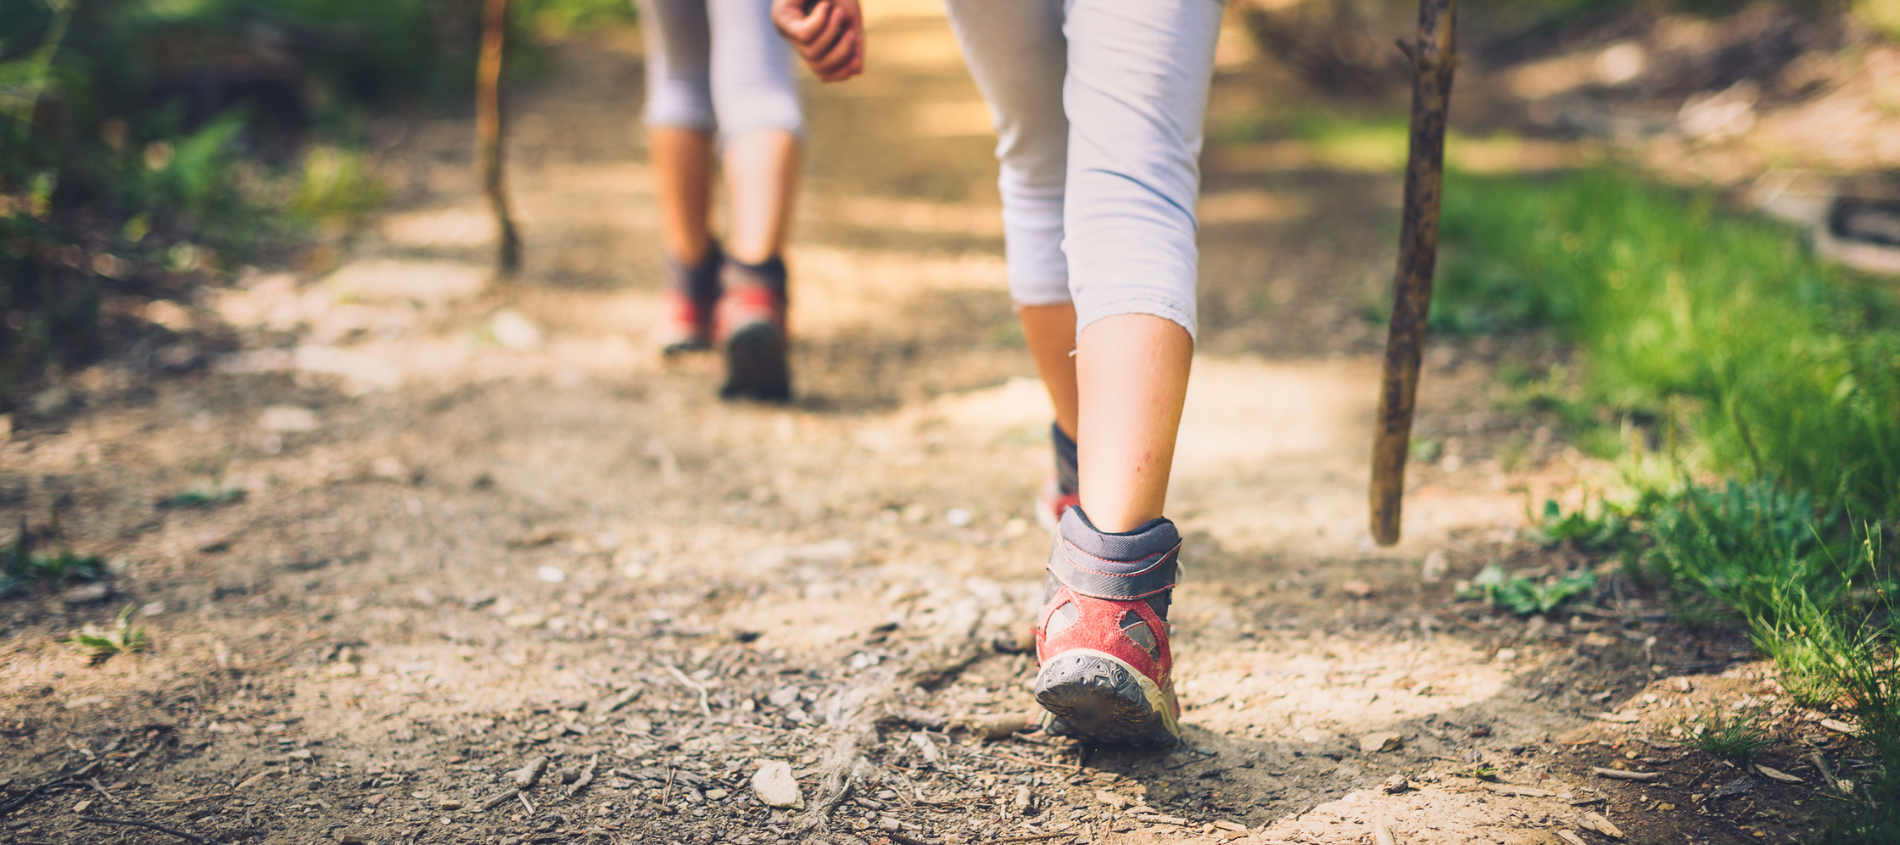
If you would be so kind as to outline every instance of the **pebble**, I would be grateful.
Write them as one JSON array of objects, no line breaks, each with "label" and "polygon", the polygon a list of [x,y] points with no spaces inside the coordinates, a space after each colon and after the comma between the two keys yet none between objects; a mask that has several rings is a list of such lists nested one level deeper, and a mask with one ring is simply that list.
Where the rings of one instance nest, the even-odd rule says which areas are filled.
[{"label": "pebble", "polygon": [[1011,803],[1012,810],[1017,815],[1025,815],[1032,806],[1033,797],[1030,788],[1026,785],[1017,785]]},{"label": "pebble", "polygon": [[537,568],[536,575],[539,580],[548,583],[562,583],[566,580],[567,576],[564,570],[554,566],[542,566]]},{"label": "pebble", "polygon": [[304,432],[313,431],[319,428],[319,421],[314,411],[306,408],[291,406],[272,406],[264,409],[259,416],[258,424],[263,430],[273,432]]},{"label": "pebble", "polygon": [[799,687],[789,685],[772,692],[768,697],[768,702],[777,707],[787,707],[798,701],[801,691]]},{"label": "pebble", "polygon": [[773,808],[801,810],[805,808],[805,800],[788,763],[781,761],[769,761],[764,763],[752,778],[751,784],[754,791],[763,803]]},{"label": "pebble", "polygon": [[87,604],[103,601],[112,595],[112,588],[109,583],[98,582],[87,584],[81,584],[68,589],[61,593],[60,600],[67,605]]},{"label": "pebble", "polygon": [[975,520],[971,511],[961,508],[953,508],[945,513],[945,522],[954,527],[967,527]]},{"label": "pebble", "polygon": [[543,341],[543,333],[537,325],[518,312],[511,310],[504,310],[495,314],[491,321],[490,328],[496,342],[505,348],[516,350],[531,350],[540,347]]},{"label": "pebble", "polygon": [[1426,555],[1421,564],[1420,576],[1423,584],[1436,584],[1442,582],[1449,572],[1450,567],[1448,559],[1443,550],[1433,550]]},{"label": "pebble", "polygon": [[1363,753],[1377,753],[1395,751],[1404,747],[1403,736],[1393,732],[1376,732],[1363,735],[1360,739],[1360,748]]}]

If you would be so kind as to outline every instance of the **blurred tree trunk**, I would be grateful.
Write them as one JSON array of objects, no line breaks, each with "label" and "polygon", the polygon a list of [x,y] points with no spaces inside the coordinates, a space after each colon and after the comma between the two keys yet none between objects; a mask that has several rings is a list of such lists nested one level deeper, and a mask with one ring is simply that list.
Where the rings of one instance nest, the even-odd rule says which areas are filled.
[{"label": "blurred tree trunk", "polygon": [[478,164],[480,179],[496,219],[499,238],[498,269],[503,276],[514,276],[520,268],[520,241],[510,214],[503,173],[503,115],[500,91],[509,0],[485,0],[482,45],[478,67],[477,120]]}]

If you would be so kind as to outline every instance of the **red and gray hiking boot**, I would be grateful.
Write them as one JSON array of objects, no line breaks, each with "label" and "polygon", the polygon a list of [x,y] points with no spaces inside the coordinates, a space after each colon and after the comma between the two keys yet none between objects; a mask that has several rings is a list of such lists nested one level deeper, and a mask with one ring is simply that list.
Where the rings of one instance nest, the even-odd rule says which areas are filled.
[{"label": "red and gray hiking boot", "polygon": [[781,258],[775,257],[755,266],[728,260],[723,274],[725,289],[715,314],[716,335],[727,359],[727,380],[721,391],[721,397],[782,401],[791,399],[788,353],[786,270]]},{"label": "red and gray hiking boot", "polygon": [[1079,504],[1078,448],[1075,440],[1067,435],[1058,424],[1052,422],[1051,433],[1055,462],[1054,470],[1039,492],[1035,508],[1035,514],[1039,525],[1053,535],[1057,533],[1059,523],[1065,511]]},{"label": "red and gray hiking boot", "polygon": [[1043,728],[1049,733],[1124,744],[1170,746],[1180,742],[1179,709],[1171,682],[1172,656],[1166,615],[1179,570],[1180,535],[1172,522],[1158,518],[1129,533],[1109,534],[1095,529],[1079,506],[1068,508],[1061,519],[1049,564],[1045,600],[1036,633],[1039,669],[1034,689],[1037,702],[1051,714]]},{"label": "red and gray hiking boot", "polygon": [[1035,505],[1035,514],[1038,524],[1052,535],[1057,533],[1060,521],[1066,510],[1079,506],[1079,493],[1072,490],[1064,490],[1059,473],[1052,472],[1039,491]]},{"label": "red and gray hiking boot", "polygon": [[665,265],[668,287],[665,297],[666,317],[661,332],[662,353],[667,357],[710,349],[713,329],[714,311],[721,295],[720,273],[723,257],[717,242],[712,242],[701,261],[693,265],[686,265],[668,256]]}]

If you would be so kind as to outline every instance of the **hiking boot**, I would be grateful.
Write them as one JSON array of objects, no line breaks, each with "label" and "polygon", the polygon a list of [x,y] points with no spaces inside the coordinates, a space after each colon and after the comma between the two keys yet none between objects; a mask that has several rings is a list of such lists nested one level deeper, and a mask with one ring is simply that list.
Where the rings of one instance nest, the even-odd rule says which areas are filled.
[{"label": "hiking boot", "polygon": [[728,260],[723,275],[725,288],[715,314],[716,335],[726,357],[727,379],[721,391],[722,398],[746,398],[781,402],[791,398],[786,321],[786,272],[783,262],[776,257],[755,266]]},{"label": "hiking boot", "polygon": [[706,257],[695,265],[686,265],[668,256],[665,262],[668,290],[665,296],[666,319],[661,331],[662,354],[667,357],[710,349],[715,309],[721,295],[720,272],[723,256],[717,242],[710,242]]},{"label": "hiking boot", "polygon": [[1039,669],[1034,689],[1037,701],[1050,715],[1043,725],[1047,733],[1134,745],[1171,746],[1180,742],[1179,711],[1171,680],[1172,656],[1166,614],[1179,569],[1180,535],[1172,522],[1158,518],[1129,533],[1113,534],[1097,531],[1079,506],[1072,506],[1062,515],[1048,567],[1044,604],[1036,632]]},{"label": "hiking boot", "polygon": [[1059,523],[1065,511],[1079,504],[1078,448],[1076,442],[1065,433],[1058,424],[1051,423],[1051,434],[1055,465],[1051,475],[1039,492],[1034,512],[1039,525],[1053,535],[1057,533]]},{"label": "hiking boot", "polygon": [[1067,510],[1079,505],[1079,493],[1063,489],[1059,474],[1052,472],[1039,491],[1035,505],[1035,514],[1038,524],[1052,535],[1057,533],[1060,520]]}]

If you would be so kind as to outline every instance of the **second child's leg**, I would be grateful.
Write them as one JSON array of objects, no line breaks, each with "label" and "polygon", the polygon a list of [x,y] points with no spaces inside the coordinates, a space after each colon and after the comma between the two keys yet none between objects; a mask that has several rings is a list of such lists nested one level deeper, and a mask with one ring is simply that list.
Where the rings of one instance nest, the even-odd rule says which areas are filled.
[{"label": "second child's leg", "polygon": [[751,131],[726,140],[722,156],[730,211],[730,223],[725,246],[727,256],[740,263],[756,265],[766,263],[782,253],[789,228],[795,196],[800,152],[798,139],[791,131],[769,128]]},{"label": "second child's leg", "polygon": [[716,334],[726,356],[727,379],[722,391],[723,396],[775,400],[789,399],[791,393],[786,316],[788,301],[787,271],[782,256],[795,198],[802,116],[791,71],[791,52],[770,21],[769,0],[705,0],[712,28],[712,96],[724,138],[723,154],[731,214],[724,296],[719,307]]}]

